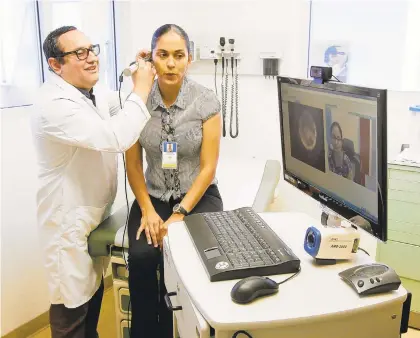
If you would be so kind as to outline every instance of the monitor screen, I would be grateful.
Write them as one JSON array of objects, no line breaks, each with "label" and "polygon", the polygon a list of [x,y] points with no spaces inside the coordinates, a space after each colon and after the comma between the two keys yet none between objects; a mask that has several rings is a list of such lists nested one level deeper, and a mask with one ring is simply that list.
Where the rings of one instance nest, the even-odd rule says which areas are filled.
[{"label": "monitor screen", "polygon": [[311,81],[286,77],[278,77],[278,85],[284,176],[285,180],[337,213],[383,241],[387,241],[387,168],[386,145],[386,90],[358,87],[337,83],[318,84]]}]

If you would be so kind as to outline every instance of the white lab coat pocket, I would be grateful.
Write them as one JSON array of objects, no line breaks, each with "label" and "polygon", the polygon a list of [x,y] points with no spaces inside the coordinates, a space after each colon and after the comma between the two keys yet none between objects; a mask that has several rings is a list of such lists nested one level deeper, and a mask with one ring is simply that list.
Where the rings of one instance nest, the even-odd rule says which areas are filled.
[{"label": "white lab coat pocket", "polygon": [[80,246],[87,247],[87,240],[91,232],[102,222],[106,210],[107,204],[102,207],[82,206],[76,208],[76,242]]}]

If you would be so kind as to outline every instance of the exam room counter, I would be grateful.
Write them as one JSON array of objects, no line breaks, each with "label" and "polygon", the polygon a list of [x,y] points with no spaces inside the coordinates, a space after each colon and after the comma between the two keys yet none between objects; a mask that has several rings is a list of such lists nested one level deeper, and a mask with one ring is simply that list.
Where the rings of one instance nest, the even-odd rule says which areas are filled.
[{"label": "exam room counter", "polygon": [[[229,210],[245,206],[253,206],[256,212],[290,210],[308,213],[314,218],[321,214],[319,207],[309,198],[304,199],[303,193],[286,184],[280,177],[281,168],[278,161],[266,161],[255,160],[247,165],[239,176],[235,166],[224,167],[222,172],[218,171],[219,188],[223,197],[225,210]],[[128,337],[128,316],[129,296],[127,278],[127,272],[125,268],[125,259],[122,249],[122,242],[126,217],[126,207],[123,207],[111,217],[104,221],[98,229],[92,233],[89,239],[89,252],[94,256],[111,255],[113,283],[117,329],[117,338]],[[127,247],[128,241],[126,236],[124,242],[124,247]],[[293,203],[298,200],[299,204]]]}]

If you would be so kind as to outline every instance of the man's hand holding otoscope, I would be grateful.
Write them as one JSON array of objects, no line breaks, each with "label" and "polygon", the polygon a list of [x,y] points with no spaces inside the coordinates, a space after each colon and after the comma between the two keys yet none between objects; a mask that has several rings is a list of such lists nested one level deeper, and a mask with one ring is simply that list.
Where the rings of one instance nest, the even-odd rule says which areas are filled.
[{"label": "man's hand holding otoscope", "polygon": [[126,77],[131,75],[134,87],[133,88],[133,92],[140,96],[145,104],[149,94],[154,82],[156,71],[151,61],[151,53],[146,50],[141,50],[136,56],[136,61],[129,66],[131,67],[124,69],[123,73]]}]

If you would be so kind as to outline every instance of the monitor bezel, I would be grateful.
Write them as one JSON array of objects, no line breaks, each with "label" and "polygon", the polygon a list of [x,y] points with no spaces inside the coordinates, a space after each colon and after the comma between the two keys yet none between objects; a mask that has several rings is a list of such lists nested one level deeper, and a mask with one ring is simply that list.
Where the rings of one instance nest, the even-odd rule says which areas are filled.
[{"label": "monitor bezel", "polygon": [[[281,142],[283,165],[283,177],[287,183],[292,183],[286,179],[287,175],[296,179],[304,184],[317,189],[311,183],[288,170],[285,161],[285,154],[282,98],[281,87],[282,83],[323,90],[331,92],[355,95],[377,99],[377,159],[378,163],[377,168],[378,181],[379,185],[378,190],[378,221],[368,220],[372,223],[372,229],[380,229],[380,233],[377,232],[369,233],[381,241],[386,242],[388,238],[387,199],[387,188],[388,184],[387,173],[387,90],[358,86],[335,82],[315,83],[313,80],[281,76],[277,76],[277,81]],[[327,191],[322,191],[334,203],[326,203],[322,199],[312,196],[310,197],[323,204],[338,214],[345,218],[343,207],[334,202],[339,203],[345,199],[338,199],[329,195]],[[354,213],[364,217],[364,215],[352,209]],[[381,163],[386,165],[380,165]]]}]

